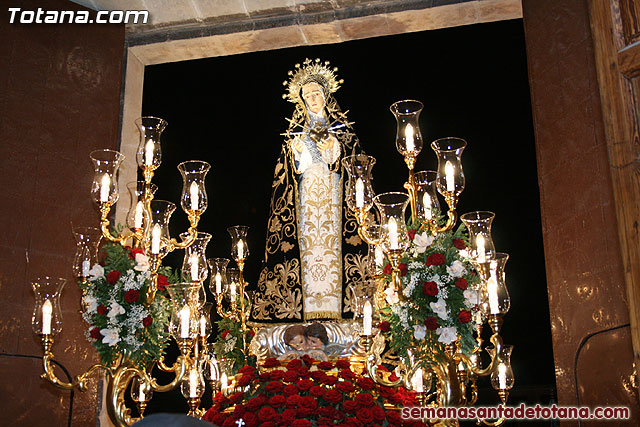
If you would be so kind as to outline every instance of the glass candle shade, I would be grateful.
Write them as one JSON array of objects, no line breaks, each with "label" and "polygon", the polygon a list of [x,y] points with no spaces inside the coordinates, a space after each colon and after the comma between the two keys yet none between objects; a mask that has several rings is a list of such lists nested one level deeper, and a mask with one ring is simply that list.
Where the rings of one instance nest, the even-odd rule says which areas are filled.
[{"label": "glass candle shade", "polygon": [[[127,188],[130,196],[130,207],[126,219],[126,225],[133,231],[144,230],[149,223],[149,213],[145,207],[144,201],[145,185],[145,181],[135,181],[127,184]],[[152,183],[149,183],[150,196],[153,197],[157,189],[156,185]]]},{"label": "glass candle shade", "polygon": [[73,227],[72,232],[76,241],[76,251],[74,256],[73,267],[74,276],[78,278],[85,278],[89,276],[89,271],[93,265],[97,262],[97,255],[98,249],[102,236],[101,230],[91,227]]},{"label": "glass candle shade", "polygon": [[[182,266],[182,277],[193,282],[203,282],[208,276],[208,267],[205,253],[207,245],[212,238],[211,234],[203,232],[198,232],[192,244],[186,248]],[[187,240],[191,236],[186,232],[179,235],[183,240]]]},{"label": "glass candle shade", "polygon": [[362,154],[358,154],[344,157],[342,161],[343,168],[347,172],[348,178],[345,190],[345,199],[348,207],[353,211],[357,208],[363,208],[368,211],[372,207],[375,194],[372,187],[372,169],[376,162],[374,157]]},{"label": "glass candle shade", "polygon": [[205,362],[203,366],[203,372],[206,379],[213,382],[219,381],[220,377],[220,369],[218,361],[215,352],[215,344],[210,342],[207,346],[208,351],[208,355]]},{"label": "glass candle shade", "polygon": [[394,115],[397,122],[396,143],[396,147],[399,153],[404,156],[410,155],[414,157],[418,155],[423,147],[422,137],[419,125],[419,116],[423,108],[423,104],[419,101],[413,100],[405,100],[396,102],[390,106],[390,110]]},{"label": "glass candle shade", "polygon": [[479,274],[481,281],[480,303],[483,312],[488,315],[504,315],[510,310],[510,298],[505,280],[505,268],[509,255],[505,253],[495,252],[494,258],[483,263],[474,262]]},{"label": "glass candle shade", "polygon": [[380,245],[386,254],[393,250],[405,250],[408,248],[410,241],[407,234],[405,219],[405,211],[409,201],[409,197],[406,193],[396,192],[390,192],[377,195],[373,200],[380,214],[380,231],[382,240]]},{"label": "glass candle shade", "polygon": [[171,202],[162,200],[152,200],[150,204],[151,208],[150,231],[148,235],[150,240],[149,242],[150,254],[157,255],[162,258],[169,253],[168,243],[170,239],[169,226],[170,217],[176,208],[175,204]]},{"label": "glass candle shade", "polygon": [[147,402],[151,400],[153,392],[149,384],[145,382],[136,375],[132,380],[130,393],[133,401],[139,403]]},{"label": "glass candle shade", "polygon": [[239,269],[235,268],[227,268],[227,277],[228,287],[225,291],[225,295],[229,297],[229,299],[232,303],[237,301],[240,291],[240,273]]},{"label": "glass candle shade", "polygon": [[438,190],[441,194],[452,193],[458,196],[463,190],[465,186],[465,178],[462,167],[461,158],[462,153],[466,146],[466,141],[462,139],[449,137],[450,138],[443,138],[433,141],[431,145],[437,156],[438,160],[438,164],[436,185]]},{"label": "glass candle shade", "polygon": [[181,206],[186,213],[192,212],[198,215],[202,214],[207,209],[208,201],[205,185],[205,179],[206,175],[210,169],[210,165],[207,162],[194,160],[181,163],[177,166],[183,178],[183,184],[181,200]]},{"label": "glass candle shade", "polygon": [[495,247],[492,239],[491,230],[492,222],[495,216],[494,212],[482,211],[475,211],[461,215],[460,219],[465,225],[469,232],[469,238],[468,257],[477,262],[482,263],[493,258],[495,254]]},{"label": "glass candle shade", "polygon": [[432,219],[436,211],[440,211],[440,207],[437,195],[436,185],[437,177],[437,172],[433,171],[419,171],[414,174],[417,189],[416,196],[418,218],[422,220],[428,220]]},{"label": "glass candle shade", "polygon": [[205,302],[202,306],[198,323],[198,336],[206,340],[210,335],[212,331],[211,312],[213,307],[213,303],[209,302]]},{"label": "glass candle shade", "polygon": [[[375,283],[367,281],[354,287],[353,311],[354,315],[354,320],[353,325],[356,331],[360,334],[371,335],[371,333],[374,317],[373,309],[375,306],[373,296],[375,292]],[[368,301],[369,305],[369,309],[365,311],[365,306]],[[367,326],[369,330],[365,331],[365,326]]]},{"label": "glass candle shade", "polygon": [[205,384],[200,371],[198,368],[199,363],[197,361],[193,364],[196,366],[191,366],[186,372],[180,386],[180,390],[182,395],[187,399],[192,398],[199,398],[203,395],[205,388]]},{"label": "glass candle shade", "polygon": [[220,294],[227,288],[227,267],[230,260],[225,258],[211,258],[207,260],[210,271],[210,284],[209,286],[211,293],[215,295]]},{"label": "glass candle shade", "polygon": [[490,379],[492,387],[496,390],[510,390],[514,384],[514,376],[510,360],[513,349],[513,346],[509,345],[502,346],[502,348],[498,356],[498,364],[491,374]]},{"label": "glass candle shade", "polygon": [[94,179],[92,185],[91,192],[92,200],[98,204],[105,203],[115,204],[119,197],[117,177],[118,169],[125,157],[119,152],[111,150],[97,150],[90,153],[90,157],[94,167]]},{"label": "glass candle shade", "polygon": [[44,276],[34,279],[32,283],[35,299],[35,305],[32,317],[32,328],[34,333],[40,335],[55,335],[62,331],[62,317],[59,300],[61,292],[66,280],[62,278],[53,278]]},{"label": "glass candle shade", "polygon": [[160,137],[167,125],[166,121],[160,118],[148,116],[140,118],[135,121],[137,127],[140,135],[140,141],[137,149],[136,156],[137,163],[140,169],[155,170],[161,165],[161,152]]},{"label": "glass candle shade", "polygon": [[249,249],[247,243],[247,234],[249,227],[247,226],[238,225],[227,228],[227,230],[231,237],[231,256],[236,262],[243,261],[249,256]]},{"label": "glass candle shade", "polygon": [[173,335],[176,340],[181,340],[193,338],[197,335],[199,318],[198,313],[198,293],[200,286],[196,283],[177,283],[168,285],[166,287],[169,293],[171,301],[171,319],[169,325],[169,332]]}]

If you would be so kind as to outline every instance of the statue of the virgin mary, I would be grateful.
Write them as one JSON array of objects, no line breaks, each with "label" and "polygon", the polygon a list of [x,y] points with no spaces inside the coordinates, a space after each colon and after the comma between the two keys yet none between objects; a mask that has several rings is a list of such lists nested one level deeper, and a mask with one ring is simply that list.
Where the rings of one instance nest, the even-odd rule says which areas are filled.
[{"label": "statue of the virgin mary", "polygon": [[290,78],[283,83],[287,88],[284,98],[296,105],[284,136],[285,140],[275,170],[265,253],[251,316],[256,321],[286,322],[319,319],[341,319],[344,313],[353,311],[353,288],[362,279],[365,269],[367,247],[358,236],[356,223],[343,202],[344,175],[341,164],[342,157],[353,153],[358,147],[351,125],[333,97],[343,81],[336,78],[337,68],[330,68],[328,62],[312,61],[307,59],[289,72]]}]

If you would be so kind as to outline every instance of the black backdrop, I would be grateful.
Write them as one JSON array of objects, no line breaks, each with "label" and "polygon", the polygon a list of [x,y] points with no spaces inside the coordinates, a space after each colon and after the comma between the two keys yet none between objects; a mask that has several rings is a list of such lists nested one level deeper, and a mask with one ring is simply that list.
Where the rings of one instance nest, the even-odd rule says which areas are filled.
[{"label": "black backdrop", "polygon": [[[375,192],[401,191],[407,175],[403,159],[395,149],[395,120],[388,107],[395,101],[414,98],[425,103],[420,121],[425,147],[417,161],[416,170],[435,169],[437,162],[428,142],[443,136],[463,137],[469,143],[462,157],[467,187],[461,195],[458,213],[487,209],[496,213],[492,232],[497,250],[511,254],[506,270],[512,305],[503,325],[503,339],[515,347],[512,359],[517,384],[512,392],[516,402],[547,403],[555,387],[542,239],[535,151],[522,20],[514,20],[310,47],[300,47],[150,66],[145,69],[143,114],[163,117],[169,124],[162,138],[163,164],[153,181],[160,186],[155,198],[178,202],[183,182],[175,166],[184,160],[201,159],[213,165],[206,181],[210,204],[198,228],[214,235],[207,251],[207,257],[229,257],[230,241],[226,228],[235,224],[249,225],[250,256],[246,268],[246,280],[255,285],[263,254],[273,172],[287,124],[285,118],[291,116],[294,105],[282,99],[287,72],[306,58],[329,60],[345,83],[335,96],[348,115],[365,150],[378,160],[373,170]],[[178,208],[171,221],[172,236],[187,230],[186,215]],[[179,268],[183,253],[170,254],[166,262]],[[150,410],[168,410],[159,394]],[[186,404],[178,403],[175,410],[182,411]]]}]

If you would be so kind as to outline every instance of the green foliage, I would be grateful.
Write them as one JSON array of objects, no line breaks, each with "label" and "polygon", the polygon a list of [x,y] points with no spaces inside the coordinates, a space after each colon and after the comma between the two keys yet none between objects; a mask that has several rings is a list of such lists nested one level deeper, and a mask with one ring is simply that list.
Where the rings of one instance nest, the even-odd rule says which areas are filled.
[{"label": "green foliage", "polygon": [[[218,356],[234,360],[233,369],[234,374],[245,365],[244,359],[241,323],[232,319],[222,319],[217,322],[218,329],[218,333],[216,341],[214,345],[215,351]],[[246,342],[248,347],[253,337],[253,331],[249,329],[245,333]],[[255,357],[251,356],[247,363],[252,366],[256,366]]]}]

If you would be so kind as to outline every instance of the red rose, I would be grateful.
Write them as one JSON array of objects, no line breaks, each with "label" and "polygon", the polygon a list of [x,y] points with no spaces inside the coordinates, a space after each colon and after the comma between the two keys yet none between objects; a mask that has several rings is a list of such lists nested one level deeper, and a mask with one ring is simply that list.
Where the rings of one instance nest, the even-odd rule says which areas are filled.
[{"label": "red rose", "polygon": [[341,370],[346,369],[350,367],[350,363],[349,360],[341,359],[336,362],[336,367]]},{"label": "red rose", "polygon": [[244,397],[244,393],[242,392],[237,392],[229,397],[229,403],[233,405],[234,405],[241,402],[242,401]]},{"label": "red rose", "polygon": [[297,371],[299,376],[302,378],[308,378],[310,375],[308,366],[303,366]]},{"label": "red rose", "polygon": [[142,249],[138,248],[134,248],[129,251],[129,258],[131,259],[135,259],[136,254],[138,254],[139,253],[144,255],[144,251]]},{"label": "red rose", "polygon": [[363,423],[367,424],[372,423],[374,419],[372,411],[368,408],[361,408],[356,414],[357,418]]},{"label": "red rose", "polygon": [[91,338],[96,339],[96,340],[101,338],[102,336],[102,335],[99,328],[95,327],[90,330],[90,334]]},{"label": "red rose", "polygon": [[296,409],[288,408],[283,411],[281,415],[281,423],[285,423],[285,425],[287,425],[291,423],[296,419],[297,415],[297,411]]},{"label": "red rose", "polygon": [[395,392],[392,388],[383,386],[379,388],[379,393],[381,398],[388,400],[392,399],[391,398],[395,393]]},{"label": "red rose", "polygon": [[292,427],[311,427],[312,425],[310,421],[305,419],[298,419],[294,421],[293,420]]},{"label": "red rose", "polygon": [[227,339],[227,337],[230,333],[230,330],[226,330],[221,333],[221,338],[223,339]]},{"label": "red rose", "polygon": [[345,369],[341,371],[340,371],[338,375],[341,378],[348,380],[354,380],[355,378],[355,374],[349,369]]},{"label": "red rose", "polygon": [[318,409],[318,412],[320,416],[332,419],[334,418],[334,415],[337,410],[334,407],[330,406],[325,406],[327,407],[322,407]]},{"label": "red rose", "polygon": [[296,382],[299,378],[298,371],[296,370],[289,370],[284,372],[283,377],[283,381],[287,382],[292,383]]},{"label": "red rose", "polygon": [[268,422],[264,422],[260,424],[260,427],[277,427],[277,424],[275,422],[269,421]]},{"label": "red rose", "polygon": [[309,390],[310,395],[317,398],[318,397],[322,397],[326,392],[325,388],[324,388],[320,386],[312,386]]},{"label": "red rose", "polygon": [[371,409],[372,415],[375,422],[379,423],[385,420],[385,412],[381,407],[377,406],[373,406]]},{"label": "red rose", "polygon": [[425,319],[424,323],[428,330],[436,330],[438,327],[438,320],[436,317],[430,316]]},{"label": "red rose", "polygon": [[97,312],[102,315],[106,315],[108,311],[106,307],[102,304],[100,304],[97,308]]},{"label": "red rose", "polygon": [[305,396],[300,398],[299,405],[302,408],[309,409],[313,410],[317,408],[317,404],[316,399],[312,396]]},{"label": "red rose", "polygon": [[361,421],[354,417],[348,417],[347,420],[346,424],[351,427],[362,427],[363,425],[363,423]]},{"label": "red rose", "polygon": [[250,374],[255,373],[255,367],[249,365],[245,365],[247,366],[243,366],[240,370],[237,372],[241,374],[252,373]]},{"label": "red rose", "polygon": [[262,382],[267,382],[271,380],[271,372],[264,372],[259,375],[259,381]]},{"label": "red rose", "polygon": [[325,370],[330,370],[333,368],[333,364],[331,362],[327,361],[323,361],[317,365],[318,369]]},{"label": "red rose", "polygon": [[275,381],[271,381],[266,385],[265,390],[269,393],[278,393],[282,391],[283,389],[283,385],[281,382]]},{"label": "red rose", "polygon": [[346,400],[348,401],[344,401],[342,405],[344,411],[347,412],[351,413],[355,412],[358,407],[358,405],[355,401],[351,400]]},{"label": "red rose", "polygon": [[319,418],[318,417],[317,424],[320,426],[333,426],[333,420],[329,418],[323,417]]},{"label": "red rose", "polygon": [[159,274],[158,273],[157,280],[157,287],[158,291],[164,291],[166,290],[166,286],[170,284],[169,283],[168,279],[165,275]]},{"label": "red rose", "polygon": [[438,293],[438,288],[436,282],[432,281],[428,281],[430,282],[425,282],[422,288],[423,293],[428,296],[433,297],[437,295]]},{"label": "red rose", "polygon": [[253,411],[254,412],[258,410],[266,401],[264,394],[260,394],[260,395],[255,397],[251,399],[247,402],[246,407],[249,411]]},{"label": "red rose", "polygon": [[152,324],[153,320],[151,316],[149,315],[145,317],[142,322],[144,327],[147,327]]},{"label": "red rose", "polygon": [[312,366],[315,359],[306,354],[305,353],[302,357],[302,360],[307,367],[308,367]]},{"label": "red rose", "polygon": [[249,331],[252,337],[256,335],[254,334],[257,333],[253,330],[251,330]]},{"label": "red rose", "polygon": [[234,416],[238,417],[242,417],[246,410],[245,406],[243,404],[239,404],[237,405],[236,405],[233,412]]},{"label": "red rose", "polygon": [[304,392],[309,390],[314,384],[314,383],[312,380],[308,379],[302,379],[304,380],[300,380],[297,384],[299,390]]},{"label": "red rose", "polygon": [[271,368],[275,367],[280,366],[280,361],[276,358],[272,358],[274,357],[270,358],[267,358],[264,362],[263,366],[266,368]]},{"label": "red rose", "polygon": [[228,403],[228,398],[225,396],[220,392],[219,392],[214,396],[213,401],[213,403],[216,404],[223,404]]},{"label": "red rose", "polygon": [[415,236],[417,232],[417,229],[409,229],[407,233],[410,239],[413,240],[414,240]]},{"label": "red rose", "polygon": [[375,385],[375,384],[371,379],[364,377],[362,377],[358,379],[356,383],[361,389],[366,390],[370,390],[374,389]]},{"label": "red rose", "polygon": [[337,403],[342,401],[343,395],[339,391],[335,389],[331,389],[326,392],[323,399],[330,403]]},{"label": "red rose", "polygon": [[212,423],[216,425],[221,426],[228,417],[228,414],[223,413],[219,413],[215,415],[211,421]]},{"label": "red rose", "polygon": [[372,395],[368,393],[361,393],[357,394],[354,400],[361,406],[366,407],[372,406],[374,405],[374,401]]},{"label": "red rose", "polygon": [[292,384],[284,386],[283,390],[283,394],[287,395],[288,396],[292,395],[296,395],[300,392],[299,391],[298,387],[294,384]]},{"label": "red rose", "polygon": [[462,250],[466,248],[466,244],[465,243],[462,239],[454,238],[453,240],[453,244],[457,249]]},{"label": "red rose", "polygon": [[464,291],[465,290],[467,289],[468,285],[467,281],[463,278],[460,278],[456,281],[455,286]]},{"label": "red rose", "polygon": [[389,372],[388,368],[385,366],[381,364],[377,366],[378,370],[378,371]]},{"label": "red rose", "polygon": [[287,400],[283,395],[275,395],[268,400],[268,404],[274,407],[274,408],[278,408],[284,406]]},{"label": "red rose", "polygon": [[121,274],[119,271],[115,270],[107,274],[106,279],[108,283],[113,285],[114,284],[117,282],[121,275]]},{"label": "red rose", "polygon": [[243,419],[245,422],[246,427],[257,427],[258,421],[257,415],[251,412],[247,412],[243,415]]},{"label": "red rose", "polygon": [[407,275],[408,271],[408,269],[407,264],[402,263],[398,265],[398,267],[400,271],[400,275],[403,277]]},{"label": "red rose", "polygon": [[132,289],[128,291],[127,291],[124,296],[125,301],[129,303],[133,303],[137,301],[140,295],[138,290]]},{"label": "red rose", "polygon": [[392,267],[390,263],[385,265],[383,272],[386,275],[390,275],[392,272]]},{"label": "red rose", "polygon": [[341,381],[336,384],[336,389],[343,392],[344,393],[349,393],[354,392],[355,388],[352,382]]},{"label": "red rose", "polygon": [[314,410],[307,408],[298,408],[297,411],[297,415],[298,419],[307,419],[311,417],[314,413]]},{"label": "red rose", "polygon": [[299,359],[296,359],[289,361],[286,366],[288,370],[297,370],[302,367],[302,361]]},{"label": "red rose", "polygon": [[278,416],[278,414],[273,407],[267,406],[263,406],[258,412],[258,417],[261,421],[265,422],[270,421],[276,417]]},{"label": "red rose", "polygon": [[428,266],[437,265],[441,265],[445,264],[446,261],[444,255],[440,253],[435,253],[427,257],[426,264]]},{"label": "red rose", "polygon": [[321,383],[322,383],[324,379],[327,375],[324,371],[317,370],[315,371],[310,372],[310,377],[314,379],[316,382]]},{"label": "red rose", "polygon": [[254,374],[243,374],[238,380],[238,386],[243,387],[244,387],[250,384],[254,377]]},{"label": "red rose", "polygon": [[279,381],[283,379],[284,373],[282,370],[274,370],[269,373],[269,375],[271,380],[275,381]]},{"label": "red rose", "polygon": [[287,406],[292,407],[297,407],[300,401],[300,396],[296,394],[295,394],[287,397],[286,398],[286,402]]},{"label": "red rose", "polygon": [[398,380],[400,378],[395,374],[397,373],[393,372],[389,375],[388,379],[389,381],[394,382]]},{"label": "red rose", "polygon": [[378,325],[379,330],[382,332],[386,332],[390,331],[390,323],[387,321],[381,321]]},{"label": "red rose", "polygon": [[401,417],[400,417],[399,413],[398,413],[394,411],[387,411],[386,413],[386,417],[390,424],[399,425],[397,426],[401,425],[402,421]]},{"label": "red rose", "polygon": [[466,323],[470,322],[471,318],[471,312],[467,310],[461,310],[458,315],[458,319],[460,323]]},{"label": "red rose", "polygon": [[330,386],[335,385],[338,380],[337,376],[327,375],[322,381],[323,384]]}]

